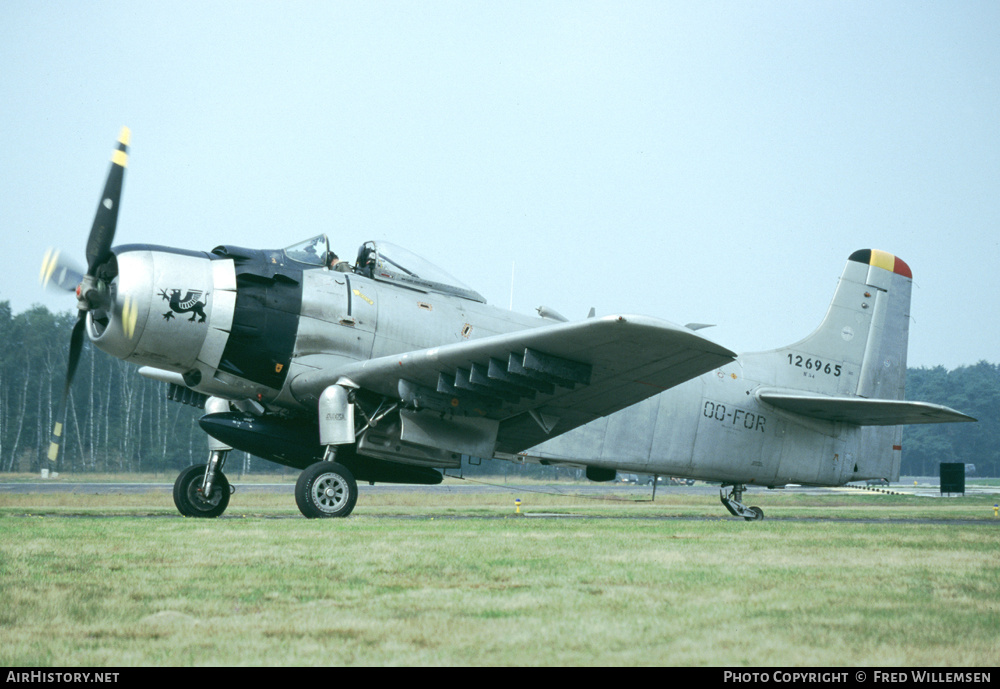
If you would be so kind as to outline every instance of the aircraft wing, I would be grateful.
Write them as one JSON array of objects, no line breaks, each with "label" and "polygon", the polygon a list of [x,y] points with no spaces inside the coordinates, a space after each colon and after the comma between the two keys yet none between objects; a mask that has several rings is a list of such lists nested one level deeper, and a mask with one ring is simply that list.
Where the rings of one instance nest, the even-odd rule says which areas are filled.
[{"label": "aircraft wing", "polygon": [[292,393],[302,402],[318,397],[324,388],[345,377],[363,388],[391,398],[403,399],[407,406],[496,420],[499,424],[497,451],[516,452],[626,407],[732,361],[736,354],[678,325],[647,317],[615,315],[545,326],[308,372],[298,375],[292,383]]},{"label": "aircraft wing", "polygon": [[841,396],[832,396],[776,390],[762,390],[755,393],[758,399],[780,409],[813,418],[865,426],[882,426],[976,421],[978,420],[948,407],[924,402],[899,400],[871,399]]}]

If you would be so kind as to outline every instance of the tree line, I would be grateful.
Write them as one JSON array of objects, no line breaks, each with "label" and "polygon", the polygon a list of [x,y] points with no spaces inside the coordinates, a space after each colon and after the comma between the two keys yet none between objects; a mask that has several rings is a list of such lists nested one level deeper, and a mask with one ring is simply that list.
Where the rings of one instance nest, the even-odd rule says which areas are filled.
[{"label": "tree line", "polygon": [[[59,471],[135,472],[182,468],[208,456],[203,433],[196,426],[199,410],[167,400],[165,384],[138,376],[136,367],[99,352],[86,338],[68,401]],[[0,303],[0,472],[36,471],[49,465],[46,455],[65,382],[70,334],[77,318],[76,313],[54,314],[41,305],[13,315],[8,301]]]},{"label": "tree line", "polygon": [[[196,423],[202,411],[166,399],[167,385],[139,376],[136,367],[102,353],[86,339],[68,402],[62,452],[57,470],[65,472],[172,472],[207,459],[206,437]],[[65,380],[70,334],[76,319],[76,313],[55,314],[40,305],[14,315],[8,301],[0,301],[0,472],[35,472],[48,465],[46,455]],[[937,475],[939,461],[975,463],[978,476],[1000,476],[1000,365],[984,362],[949,370],[942,367],[908,369],[906,398],[943,404],[978,418],[980,423],[909,426],[904,429],[901,472],[905,475]],[[240,472],[280,470],[277,465],[236,452],[227,469],[234,474],[234,458]],[[469,474],[492,468],[503,473],[505,462],[487,462],[467,468]]]}]

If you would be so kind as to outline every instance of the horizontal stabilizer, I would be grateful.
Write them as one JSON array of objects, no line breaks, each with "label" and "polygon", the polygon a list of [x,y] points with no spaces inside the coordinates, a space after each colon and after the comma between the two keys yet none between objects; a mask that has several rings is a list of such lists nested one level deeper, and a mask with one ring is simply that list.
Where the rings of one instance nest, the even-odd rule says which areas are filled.
[{"label": "horizontal stabilizer", "polygon": [[780,409],[812,418],[863,426],[884,426],[962,422],[976,422],[976,419],[948,407],[924,402],[823,395],[770,389],[757,391],[757,399]]}]

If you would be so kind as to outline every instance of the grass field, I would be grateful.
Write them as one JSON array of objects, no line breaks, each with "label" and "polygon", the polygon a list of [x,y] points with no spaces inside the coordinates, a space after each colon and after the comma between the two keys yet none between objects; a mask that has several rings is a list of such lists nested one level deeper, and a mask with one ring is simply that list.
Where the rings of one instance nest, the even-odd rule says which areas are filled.
[{"label": "grass field", "polygon": [[[525,493],[523,513],[563,513],[564,517],[516,517],[510,495],[436,495],[421,493],[370,495],[348,520],[302,520],[288,495],[237,494],[226,518],[208,521],[178,518],[167,493],[132,495],[29,494],[0,496],[0,662],[6,666],[253,665],[903,665],[994,666],[1000,656],[1000,521],[992,518],[993,497],[970,497],[947,500],[863,494],[816,496],[770,493],[758,501],[770,518],[757,524],[723,517],[717,500],[681,495],[658,496],[657,502],[596,500]],[[830,521],[831,516],[871,521]]]}]

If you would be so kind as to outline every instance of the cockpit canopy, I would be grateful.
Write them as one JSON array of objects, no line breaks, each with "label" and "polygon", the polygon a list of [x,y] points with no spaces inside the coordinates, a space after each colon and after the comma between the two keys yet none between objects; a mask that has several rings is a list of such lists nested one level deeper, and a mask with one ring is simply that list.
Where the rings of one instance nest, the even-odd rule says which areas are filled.
[{"label": "cockpit canopy", "polygon": [[[404,248],[386,241],[368,241],[359,248],[356,261],[352,268],[354,273],[379,281],[396,284],[421,291],[448,294],[479,302],[485,303],[485,298],[459,281],[444,270]],[[297,262],[315,266],[328,266],[333,255],[330,250],[327,235],[323,234],[287,247],[284,251],[286,257]]]},{"label": "cockpit canopy", "polygon": [[326,234],[322,234],[290,246],[284,249],[285,256],[288,258],[298,262],[316,266],[326,266],[329,261],[329,243]]}]

